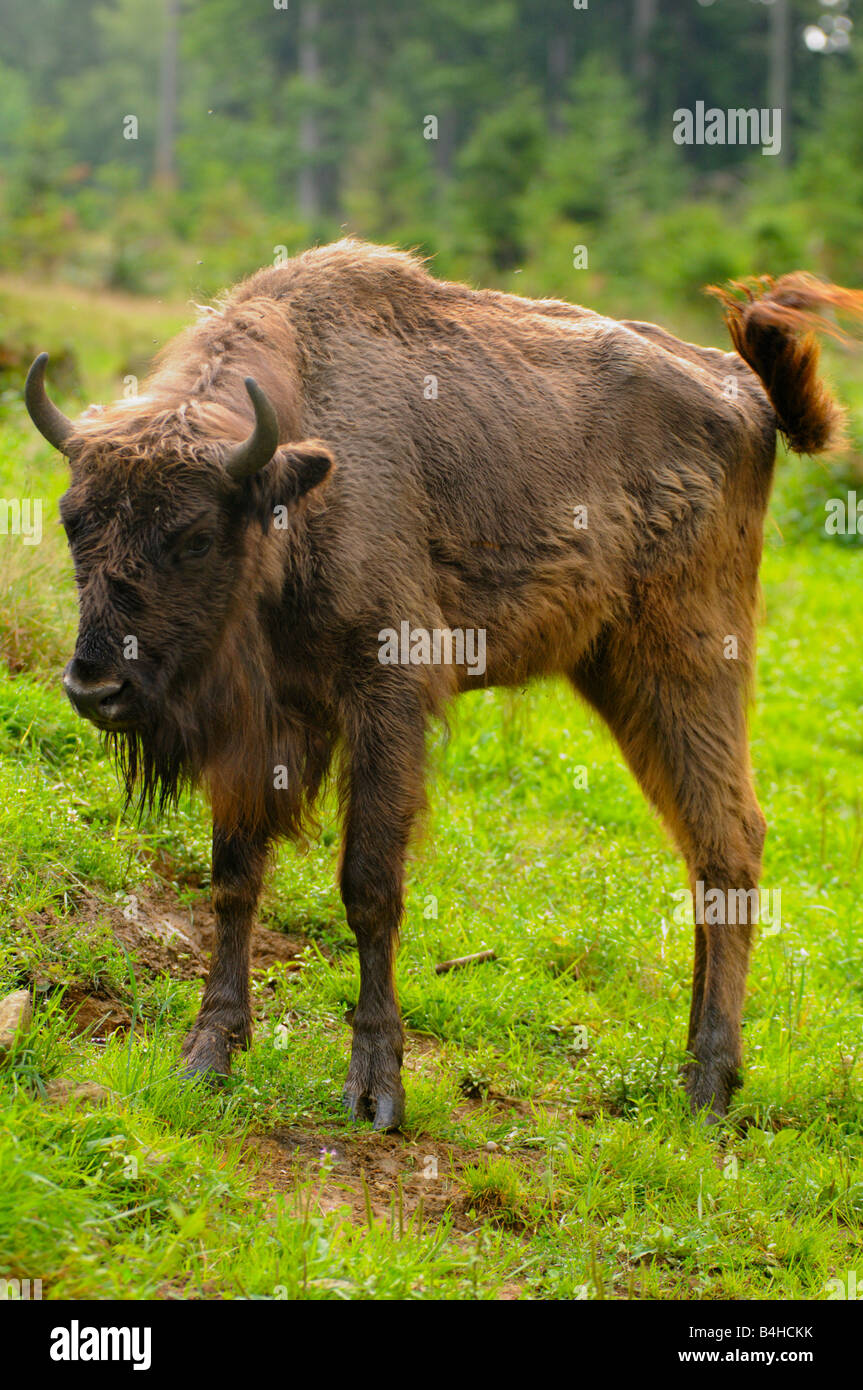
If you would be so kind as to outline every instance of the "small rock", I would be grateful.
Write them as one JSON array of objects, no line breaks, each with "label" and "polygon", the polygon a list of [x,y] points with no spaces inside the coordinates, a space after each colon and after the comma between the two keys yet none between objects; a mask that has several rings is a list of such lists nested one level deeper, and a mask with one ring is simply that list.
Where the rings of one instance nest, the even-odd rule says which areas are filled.
[{"label": "small rock", "polygon": [[499,1147],[497,1143],[492,1140],[486,1141],[485,1148],[486,1152],[497,1152]]},{"label": "small rock", "polygon": [[12,1049],[17,1035],[28,1028],[32,1020],[32,1004],[29,990],[18,990],[6,996],[0,1003],[0,1056]]},{"label": "small rock", "polygon": [[62,1104],[71,1101],[80,1101],[95,1105],[106,1103],[111,1097],[111,1092],[101,1084],[91,1081],[83,1081],[77,1082],[73,1079],[60,1077],[48,1082],[45,1088],[46,1099],[54,1103]]}]

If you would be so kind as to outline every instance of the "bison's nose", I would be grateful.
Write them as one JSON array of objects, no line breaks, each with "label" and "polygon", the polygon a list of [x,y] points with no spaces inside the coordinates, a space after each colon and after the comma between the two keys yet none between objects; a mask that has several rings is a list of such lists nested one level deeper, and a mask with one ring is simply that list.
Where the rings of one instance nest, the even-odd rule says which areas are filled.
[{"label": "bison's nose", "polygon": [[108,724],[116,718],[118,698],[127,683],[108,679],[103,676],[90,674],[83,663],[73,658],[64,672],[63,683],[68,697],[78,713],[85,717]]}]

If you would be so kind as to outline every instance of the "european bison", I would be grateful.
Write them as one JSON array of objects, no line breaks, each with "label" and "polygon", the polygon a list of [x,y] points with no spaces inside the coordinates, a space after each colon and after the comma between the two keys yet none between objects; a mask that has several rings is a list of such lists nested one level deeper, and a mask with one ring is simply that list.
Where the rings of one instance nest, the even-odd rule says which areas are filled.
[{"label": "european bison", "polygon": [[[829,306],[861,312],[863,297],[797,274],[721,291],[736,354],[692,346],[647,323],[615,321],[581,307],[438,282],[411,256],[348,239],[256,273],[166,348],[139,396],[71,422],[46,398],[43,353],[27,376],[26,405],[40,432],[70,459],[71,485],[60,504],[79,587],[80,631],[63,682],[73,706],[113,740],[129,794],[164,808],[184,784],[205,783],[213,808],[213,895],[219,934],[199,1016],[184,1045],[188,1069],[226,1074],[232,1051],[250,1044],[249,937],[269,845],[302,832],[335,753],[346,810],[340,888],[359,951],[361,980],[345,1099],[352,1114],[393,1129],[403,1120],[402,1033],[393,980],[406,848],[423,800],[426,726],[453,694],[480,684],[520,685],[531,677],[559,672],[601,713],[684,854],[693,884],[750,901],[758,881],[765,825],[750,779],[744,705],[754,666],[757,574],[778,429],[796,451],[820,452],[836,441],[841,413],[816,375],[818,344],[799,330],[824,324],[817,311]],[[697,923],[687,1085],[692,1107],[721,1116],[739,1079],[740,1027],[753,912],[736,924]]]}]

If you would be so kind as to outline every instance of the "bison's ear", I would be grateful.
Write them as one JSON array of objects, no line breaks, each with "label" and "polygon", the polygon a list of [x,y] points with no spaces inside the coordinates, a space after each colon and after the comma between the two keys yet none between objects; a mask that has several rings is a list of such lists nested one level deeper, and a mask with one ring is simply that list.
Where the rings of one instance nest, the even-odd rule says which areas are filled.
[{"label": "bison's ear", "polygon": [[297,444],[292,444],[281,449],[280,454],[290,470],[295,484],[294,500],[298,500],[324,481],[334,465],[333,455],[326,444],[316,439],[309,439]]},{"label": "bison's ear", "polygon": [[301,500],[326,480],[334,465],[333,454],[326,444],[316,438],[281,446],[269,465],[263,469],[252,479],[244,500],[247,515],[257,516],[265,534],[273,523],[283,527]]}]

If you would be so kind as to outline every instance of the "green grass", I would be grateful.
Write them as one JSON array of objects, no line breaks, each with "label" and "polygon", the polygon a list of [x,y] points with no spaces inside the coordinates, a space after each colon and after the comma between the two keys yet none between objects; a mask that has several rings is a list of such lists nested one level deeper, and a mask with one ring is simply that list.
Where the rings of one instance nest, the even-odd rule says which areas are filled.
[{"label": "green grass", "polygon": [[[117,786],[95,736],[68,708],[56,680],[74,618],[74,593],[55,520],[62,466],[25,428],[20,402],[10,396],[0,410],[0,477],[7,497],[37,486],[45,500],[45,541],[25,554],[18,538],[0,537],[4,637],[12,669],[0,678],[0,992],[30,984],[37,1004],[33,1029],[0,1065],[0,1277],[42,1278],[45,1297],[483,1298],[500,1296],[683,1299],[825,1297],[825,1281],[859,1267],[863,1201],[863,960],[858,892],[863,845],[863,678],[858,643],[863,547],[769,529],[764,572],[766,607],[751,744],[759,794],[769,823],[763,885],[781,891],[782,931],[762,937],[753,956],[745,1024],[746,1083],[719,1135],[690,1120],[679,1085],[691,973],[690,930],[671,917],[684,871],[605,731],[559,684],[466,696],[454,711],[450,739],[435,738],[429,831],[414,855],[397,976],[409,1036],[407,1125],[400,1141],[351,1130],[338,1110],[359,972],[335,882],[339,832],[333,804],[323,806],[323,837],[305,853],[283,845],[263,898],[261,921],[307,941],[301,969],[277,965],[255,977],[256,1041],[224,1094],[177,1082],[178,1045],[196,1010],[201,984],[153,973],[114,939],[108,919],[117,902],[167,881],[191,905],[206,900],[210,827],[201,801],[163,822],[124,822]],[[123,337],[171,330],[174,310],[110,305],[104,341],[75,297],[28,300],[40,342],[79,335],[88,382],[114,390]],[[275,1185],[244,1140],[289,1130],[338,1147],[370,1170],[339,1203],[346,1158]],[[74,1033],[63,993],[107,993],[132,1015],[135,1031],[105,1041]],[[400,1212],[400,1191],[427,1154],[453,1154],[456,1174],[440,1201]],[[107,1102],[51,1100],[48,1087],[58,1075],[101,1082]],[[803,464],[783,459],[777,510],[805,490]],[[492,946],[495,961],[438,977],[435,962]],[[22,316],[23,291],[0,287],[7,314]],[[372,1169],[386,1159],[389,1185],[374,1187]]]}]

